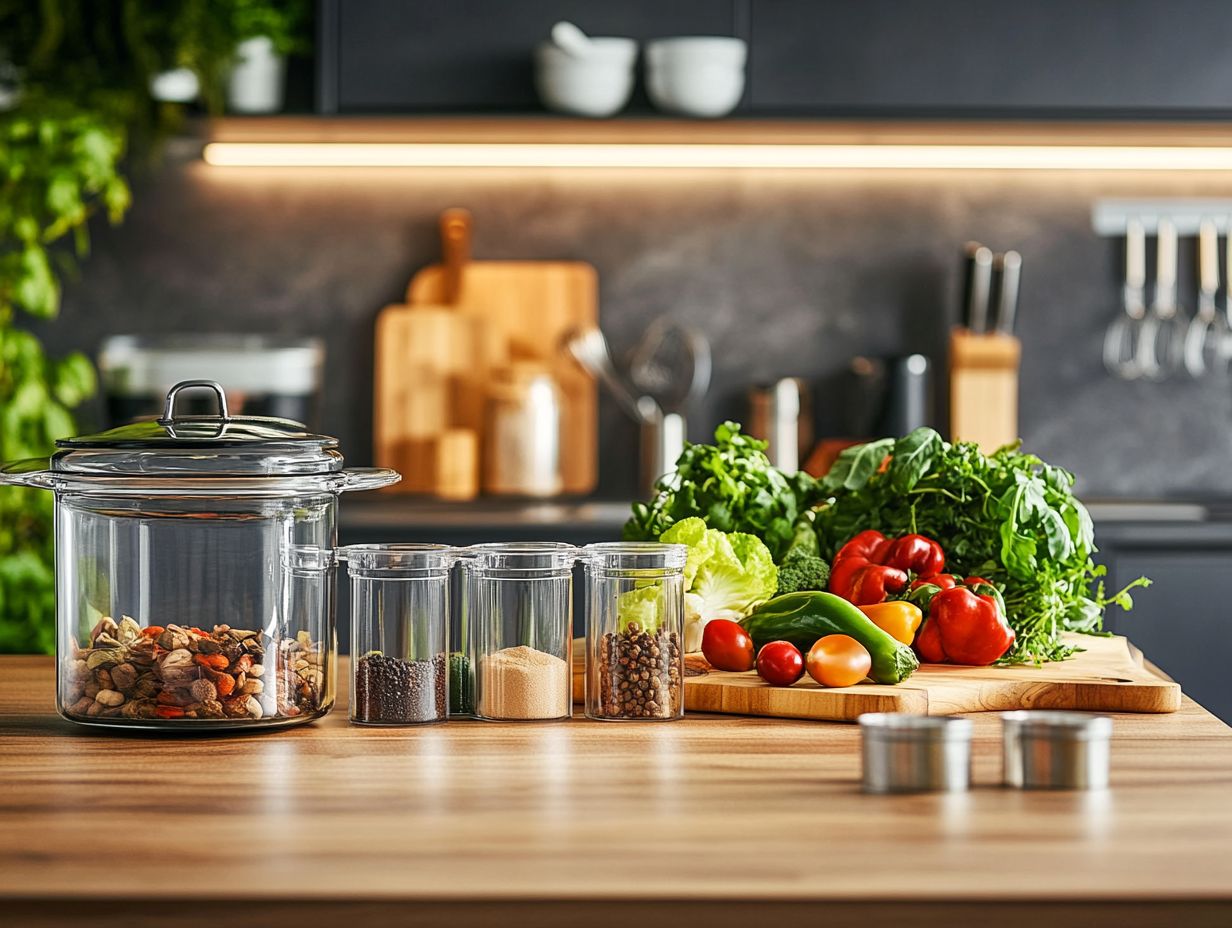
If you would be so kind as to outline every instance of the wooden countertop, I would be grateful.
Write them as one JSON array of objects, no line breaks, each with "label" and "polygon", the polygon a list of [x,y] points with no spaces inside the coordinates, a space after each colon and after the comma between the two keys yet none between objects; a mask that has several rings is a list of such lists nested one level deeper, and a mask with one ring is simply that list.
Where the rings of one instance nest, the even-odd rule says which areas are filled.
[{"label": "wooden countertop", "polygon": [[1111,791],[1104,793],[1027,793],[999,788],[999,724],[993,716],[976,716],[975,788],[967,794],[875,797],[859,793],[859,733],[855,725],[701,716],[661,725],[604,723],[498,724],[461,721],[421,728],[365,729],[349,725],[342,710],[311,726],[253,736],[172,738],[88,730],[54,716],[51,658],[0,656],[0,907],[5,923],[23,927],[75,922],[93,927],[165,925],[482,925],[780,924],[791,916],[827,925],[972,924],[991,917],[999,927],[1232,925],[1232,730],[1189,700],[1177,715],[1115,717]]}]

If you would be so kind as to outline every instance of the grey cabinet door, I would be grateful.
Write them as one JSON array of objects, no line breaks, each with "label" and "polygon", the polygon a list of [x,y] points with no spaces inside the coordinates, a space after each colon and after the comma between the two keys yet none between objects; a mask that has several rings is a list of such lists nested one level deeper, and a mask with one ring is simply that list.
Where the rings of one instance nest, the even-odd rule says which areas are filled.
[{"label": "grey cabinet door", "polygon": [[985,0],[751,0],[750,110],[809,113],[1027,116],[1034,115],[1227,113],[1232,106],[1232,3],[1218,0],[1036,0],[1026,3],[996,3]]},{"label": "grey cabinet door", "polygon": [[1229,670],[1232,647],[1232,551],[1121,551],[1112,558],[1109,581],[1120,586],[1142,574],[1153,578],[1152,587],[1134,592],[1135,608],[1129,613],[1109,612],[1111,629],[1129,638],[1152,661],[1180,683],[1183,692],[1232,725],[1232,674]]}]

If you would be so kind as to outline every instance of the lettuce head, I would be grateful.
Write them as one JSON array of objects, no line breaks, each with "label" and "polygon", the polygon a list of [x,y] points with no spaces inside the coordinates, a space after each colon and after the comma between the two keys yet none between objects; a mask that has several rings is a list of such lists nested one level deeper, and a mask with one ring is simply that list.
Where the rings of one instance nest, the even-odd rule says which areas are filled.
[{"label": "lettuce head", "polygon": [[777,587],[777,570],[768,547],[756,536],[745,533],[727,533],[707,528],[703,518],[691,517],[676,522],[660,537],[663,542],[687,545],[685,573],[685,647],[687,651],[699,650],[705,625],[714,618],[740,619],[775,594]]}]

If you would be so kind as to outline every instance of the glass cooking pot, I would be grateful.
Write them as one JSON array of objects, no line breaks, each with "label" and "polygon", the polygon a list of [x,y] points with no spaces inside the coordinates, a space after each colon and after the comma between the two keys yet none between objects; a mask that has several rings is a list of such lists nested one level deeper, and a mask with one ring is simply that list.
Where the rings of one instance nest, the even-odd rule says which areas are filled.
[{"label": "glass cooking pot", "polygon": [[[211,381],[184,381],[169,390],[161,419],[137,422],[94,435],[61,440],[52,459],[19,462],[0,469],[0,482],[54,490],[56,502],[57,707],[67,719],[87,724],[196,729],[282,726],[311,720],[330,711],[335,693],[334,581],[337,497],[340,492],[385,487],[401,478],[391,469],[346,469],[333,437],[310,434],[298,423],[276,418],[229,416],[222,387]],[[192,387],[215,391],[218,415],[175,415],[177,396]]]}]

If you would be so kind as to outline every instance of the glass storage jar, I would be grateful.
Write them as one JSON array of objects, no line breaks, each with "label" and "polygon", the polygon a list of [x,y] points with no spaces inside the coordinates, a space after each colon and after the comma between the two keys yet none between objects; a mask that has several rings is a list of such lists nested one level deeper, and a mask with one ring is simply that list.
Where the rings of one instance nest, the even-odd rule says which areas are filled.
[{"label": "glass storage jar", "polygon": [[674,720],[684,715],[683,682],[684,569],[687,550],[684,545],[652,542],[617,542],[586,545],[582,552],[587,588],[585,702],[587,718],[602,720]]},{"label": "glass storage jar", "polygon": [[[334,579],[337,499],[339,492],[384,486],[399,479],[393,470],[345,469],[335,438],[307,433],[298,423],[272,418],[229,416],[222,387],[210,381],[188,381],[171,388],[161,419],[137,422],[94,435],[62,440],[51,459],[10,464],[0,471],[0,482],[52,489],[56,500],[56,605],[58,673],[57,707],[67,719],[88,724],[186,729],[274,727],[317,719],[332,707],[335,687]],[[212,389],[218,404],[217,415],[176,415],[176,397],[188,388]]]},{"label": "glass storage jar", "polygon": [[544,720],[568,718],[572,715],[572,577],[579,549],[566,543],[527,542],[477,545],[463,550],[466,594],[475,658],[473,670],[475,716],[488,720]]},{"label": "glass storage jar", "polygon": [[369,544],[347,546],[339,555],[347,562],[351,593],[351,659],[350,720],[364,725],[407,725],[445,720],[449,711],[448,636],[450,605],[449,589],[455,548],[434,544]]}]

